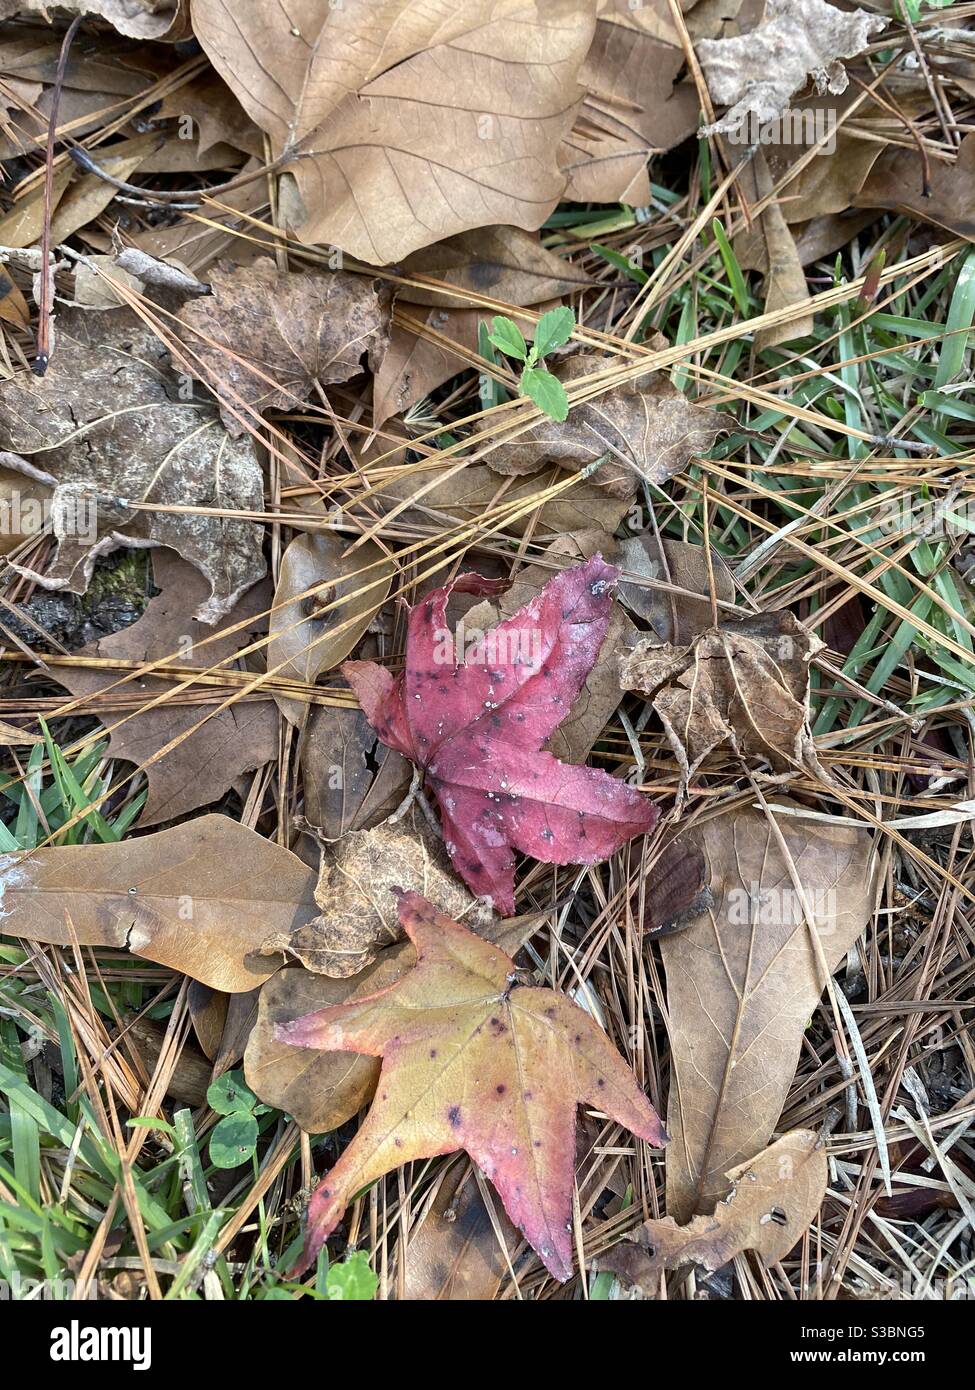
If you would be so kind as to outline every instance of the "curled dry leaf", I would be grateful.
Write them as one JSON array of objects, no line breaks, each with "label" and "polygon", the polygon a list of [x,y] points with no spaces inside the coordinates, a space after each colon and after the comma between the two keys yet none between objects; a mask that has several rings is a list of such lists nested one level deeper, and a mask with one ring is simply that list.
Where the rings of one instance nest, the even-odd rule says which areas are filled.
[{"label": "curled dry leaf", "polygon": [[403,938],[392,889],[410,889],[433,899],[450,915],[457,917],[469,911],[475,900],[455,878],[441,840],[434,836],[414,806],[402,821],[350,833],[334,845],[323,845],[321,871],[315,895],[322,914],[287,937],[276,935],[266,941],[263,949],[292,957],[311,971],[339,978],[355,975],[368,965],[382,948]]},{"label": "curled dry leaf", "polygon": [[653,940],[679,931],[714,906],[714,900],[708,880],[708,866],[703,854],[698,846],[689,841],[679,838],[669,840],[649,866],[643,882],[643,897],[641,930]]},{"label": "curled dry leaf", "polygon": [[[218,713],[202,704],[182,704],[180,695],[144,712],[131,708],[173,688],[174,681],[148,676],[110,690],[99,713],[110,732],[109,754],[147,768],[148,796],[138,824],[146,826],[177,818],[220,799],[242,774],[276,759],[278,750],[278,719],[272,699],[239,700]],[[188,615],[204,602],[208,583],[198,571],[167,549],[158,549],[153,558],[153,577],[161,592],[151,599],[142,617],[131,626],[83,649],[80,654],[113,662],[113,669],[101,670],[81,665],[56,665],[52,673],[74,696],[94,696],[119,682],[126,673],[114,663],[137,665],[166,658],[179,667],[212,668],[261,636],[266,629],[266,612],[271,602],[270,585],[265,581],[249,590],[225,618],[228,628],[251,619],[241,630],[222,638]],[[149,761],[181,735],[188,735],[158,761]]]},{"label": "curled dry leaf", "polygon": [[0,910],[4,934],[59,945],[79,944],[120,948],[183,973],[215,989],[238,994],[263,982],[278,966],[259,952],[271,926],[287,934],[315,916],[314,875],[294,854],[225,816],[209,815],[160,832],[117,843],[42,848],[21,854],[6,854],[0,861]]},{"label": "curled dry leaf", "polygon": [[789,100],[811,77],[818,92],[843,93],[849,82],[840,58],[853,58],[866,48],[872,35],[885,28],[889,20],[862,10],[844,11],[821,0],[767,0],[764,18],[757,28],[746,34],[728,38],[698,41],[696,48],[713,102],[732,107],[721,120],[704,129],[704,133],[735,132],[751,118],[759,125],[773,120],[789,105]]},{"label": "curled dry leaf", "polygon": [[397,678],[373,662],[348,662],[342,667],[365,713],[382,740],[414,761],[437,799],[447,850],[454,867],[474,893],[490,898],[501,913],[513,912],[515,850],[553,864],[598,862],[656,822],[657,809],[638,792],[600,770],[561,763],[541,748],[567,714],[597,659],[611,613],[610,589],[619,573],[598,556],[557,576],[526,606],[485,634],[482,642],[459,662],[457,635],[447,624],[446,603],[452,593],[488,594],[506,586],[466,573],[445,588],[436,589],[409,612],[406,669]]},{"label": "curled dry leaf", "polygon": [[[122,35],[135,39],[175,42],[191,37],[190,10],[189,0],[58,0],[57,9],[76,14],[104,19]],[[0,5],[0,20],[16,15],[36,14],[47,21],[52,7],[48,0],[4,0]]]},{"label": "curled dry leaf", "polygon": [[[358,642],[387,595],[396,566],[376,542],[368,541],[349,554],[349,541],[335,532],[320,531],[297,536],[288,546],[282,557],[270,620],[270,641],[268,647],[268,669],[278,676],[313,684],[318,675],[338,665]],[[279,709],[292,724],[301,725],[309,706],[277,694]],[[325,585],[316,595],[305,592],[317,585]]]},{"label": "curled dry leaf", "polygon": [[465,1150],[497,1189],[508,1214],[556,1279],[565,1280],[572,1271],[571,1209],[577,1104],[590,1104],[653,1145],[666,1140],[660,1122],[631,1072],[594,1020],[565,997],[550,990],[514,985],[515,967],[509,956],[438,912],[417,893],[400,896],[400,919],[417,951],[417,967],[390,988],[355,1002],[325,1009],[278,1028],[277,1037],[298,1047],[357,1052],[384,1058],[376,1098],[358,1134],[311,1198],[302,1267],[311,1264],[356,1192],[405,1161]]},{"label": "curled dry leaf", "polygon": [[392,985],[415,964],[415,951],[405,943],[383,952],[377,961],[352,978],[336,979],[311,972],[299,966],[288,966],[276,972],[260,990],[257,1018],[244,1053],[245,1080],[261,1101],[291,1115],[305,1132],[320,1134],[329,1133],[346,1123],[373,1097],[381,1068],[378,1059],[346,1051],[314,1052],[290,1046],[275,1036],[276,1029],[321,1009],[350,1002]]},{"label": "curled dry leaf", "polygon": [[620,658],[620,681],[623,689],[640,691],[650,699],[677,760],[685,787],[709,754],[724,745],[746,759],[764,759],[777,774],[805,767],[821,778],[827,777],[817,760],[809,724],[808,695],[810,659],[825,645],[785,609],[709,628],[687,645],[677,646],[648,638]]},{"label": "curled dry leaf", "polygon": [[[795,1072],[804,1031],[825,987],[818,951],[786,858],[764,814],[749,810],[717,816],[692,834],[705,857],[714,906],[679,933],[664,937],[659,944],[666,973],[672,1073],[667,1122],[672,1138],[667,1164],[667,1211],[682,1223],[698,1212],[710,1212],[727,1191],[726,1171],[751,1159],[767,1144],[782,1111]],[[867,832],[780,819],[779,823],[787,850],[810,911],[826,970],[832,973],[864,929],[873,909],[872,846]]]},{"label": "curled dry leaf", "polygon": [[[600,470],[600,477],[617,495],[630,497],[641,479],[662,484],[700,454],[711,448],[719,434],[734,427],[731,416],[691,403],[662,373],[649,372],[574,406],[564,424],[543,418],[512,440],[502,442],[488,454],[486,462],[499,473],[516,475],[533,472],[545,462],[553,462],[570,471],[584,467],[609,450],[612,459]],[[555,373],[567,387],[606,369],[606,361],[591,354],[574,354],[558,366]]]},{"label": "curled dry leaf", "polygon": [[570,127],[581,92],[576,77],[592,36],[594,17],[590,0],[442,0],[429,7],[402,0],[347,0],[339,7],[301,0],[285,9],[275,0],[253,0],[244,8],[228,0],[193,0],[196,38],[247,111],[270,136],[272,155],[283,158],[296,182],[307,215],[296,231],[302,242],[333,245],[374,266],[397,261],[415,250],[474,227],[499,223],[537,229],[554,208],[566,184],[555,159],[559,143]]},{"label": "curled dry leaf", "polygon": [[[0,455],[2,464],[52,486],[58,551],[43,573],[20,569],[43,587],[84,593],[96,558],[121,546],[166,545],[177,551],[208,579],[212,592],[197,608],[195,618],[212,625],[265,573],[261,528],[252,522],[195,513],[193,509],[263,510],[262,472],[251,440],[231,441],[210,403],[179,400],[179,384],[162,343],[126,309],[97,313],[66,309],[57,316],[57,349],[43,378],[20,373],[0,383],[0,429],[13,453]],[[190,510],[139,510],[139,503]],[[41,455],[34,463],[25,461],[20,454]]]},{"label": "curled dry leaf", "polygon": [[236,438],[247,432],[249,410],[263,413],[270,409],[292,409],[304,402],[314,386],[344,382],[361,371],[364,356],[375,370],[386,350],[388,309],[381,303],[377,282],[343,271],[321,274],[281,272],[270,258],[262,257],[246,268],[227,263],[213,269],[210,278],[213,295],[188,302],[180,311],[184,342],[204,367],[204,378],[219,394],[221,415],[228,432]]},{"label": "curled dry leaf", "polygon": [[187,1005],[198,1044],[207,1058],[212,1062],[219,1052],[220,1043],[227,1020],[230,996],[223,992],[215,990],[197,981],[190,981],[187,993]]},{"label": "curled dry leaf", "polygon": [[656,1296],[661,1272],[692,1264],[712,1273],[746,1250],[756,1251],[766,1268],[786,1257],[812,1223],[825,1197],[828,1175],[826,1151],[811,1130],[790,1131],[754,1158],[725,1174],[732,1188],[710,1215],[696,1215],[685,1225],[679,1225],[670,1217],[649,1220],[598,1260],[599,1268],[613,1272],[626,1284],[648,1297]]},{"label": "curled dry leaf", "polygon": [[[765,275],[764,296],[764,313],[801,305],[809,299],[809,293],[796,240],[778,200],[773,199],[760,214],[756,224],[735,238],[734,249],[741,266],[760,270]],[[773,185],[764,151],[759,147],[739,176],[743,190],[750,203],[756,203],[773,192]],[[813,331],[813,316],[801,313],[783,323],[758,330],[754,340],[757,351],[807,335]]]}]

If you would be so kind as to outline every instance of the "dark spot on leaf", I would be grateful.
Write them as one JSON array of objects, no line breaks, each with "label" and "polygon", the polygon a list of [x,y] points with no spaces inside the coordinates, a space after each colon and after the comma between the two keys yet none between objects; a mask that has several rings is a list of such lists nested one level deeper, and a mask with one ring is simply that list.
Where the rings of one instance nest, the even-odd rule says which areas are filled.
[{"label": "dark spot on leaf", "polygon": [[459,1106],[453,1106],[448,1109],[448,1120],[452,1128],[459,1128],[461,1121],[461,1111]]}]

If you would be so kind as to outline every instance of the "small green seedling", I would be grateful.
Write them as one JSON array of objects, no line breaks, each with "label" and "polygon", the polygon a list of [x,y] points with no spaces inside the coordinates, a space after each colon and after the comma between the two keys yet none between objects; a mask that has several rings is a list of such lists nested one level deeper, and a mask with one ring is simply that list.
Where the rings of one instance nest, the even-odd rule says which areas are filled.
[{"label": "small green seedling", "polygon": [[209,1158],[214,1167],[226,1169],[235,1168],[251,1160],[256,1152],[258,1133],[257,1116],[267,1112],[269,1108],[259,1103],[256,1096],[244,1083],[240,1071],[230,1071],[217,1078],[207,1089],[207,1102],[212,1110],[223,1117],[213,1129],[209,1143]]},{"label": "small green seedling", "polygon": [[562,383],[540,363],[546,355],[569,340],[575,326],[574,312],[566,306],[547,312],[540,317],[533,342],[530,349],[516,323],[503,316],[495,316],[492,321],[492,330],[488,335],[490,343],[501,352],[524,364],[519,383],[520,392],[531,399],[544,413],[560,423],[568,417],[569,402]]}]

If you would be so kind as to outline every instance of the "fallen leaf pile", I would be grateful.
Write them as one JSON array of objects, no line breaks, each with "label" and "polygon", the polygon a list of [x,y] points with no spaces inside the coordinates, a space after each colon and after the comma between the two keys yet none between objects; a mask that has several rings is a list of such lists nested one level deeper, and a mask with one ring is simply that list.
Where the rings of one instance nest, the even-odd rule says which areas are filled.
[{"label": "fallen leaf pile", "polygon": [[374,1297],[422,1300],[803,1300],[889,1297],[908,1262],[925,1296],[970,1265],[971,932],[972,408],[967,390],[975,309],[975,24],[965,5],[762,0],[0,0],[0,1251],[3,1274],[68,1273],[89,1293],[131,1299]]}]

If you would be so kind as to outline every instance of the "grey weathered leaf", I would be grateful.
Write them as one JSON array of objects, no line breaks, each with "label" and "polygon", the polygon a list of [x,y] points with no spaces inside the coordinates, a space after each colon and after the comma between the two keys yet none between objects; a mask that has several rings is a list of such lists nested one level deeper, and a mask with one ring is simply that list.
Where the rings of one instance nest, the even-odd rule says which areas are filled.
[{"label": "grey weathered leaf", "polygon": [[[97,556],[122,546],[169,545],[202,572],[213,590],[194,616],[213,624],[265,573],[260,527],[249,521],[204,514],[203,509],[262,511],[263,477],[252,440],[231,441],[211,404],[201,399],[181,400],[180,385],[163,344],[128,310],[98,312],[66,310],[58,314],[56,350],[44,377],[20,373],[0,383],[0,430],[13,453],[2,455],[3,465],[52,485],[55,520],[61,517],[57,555],[43,572],[22,570],[44,587],[84,593]],[[141,503],[174,510],[140,510]]]}]

